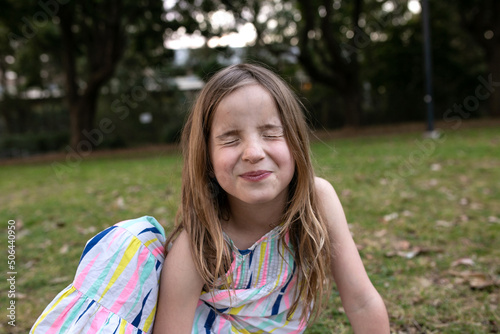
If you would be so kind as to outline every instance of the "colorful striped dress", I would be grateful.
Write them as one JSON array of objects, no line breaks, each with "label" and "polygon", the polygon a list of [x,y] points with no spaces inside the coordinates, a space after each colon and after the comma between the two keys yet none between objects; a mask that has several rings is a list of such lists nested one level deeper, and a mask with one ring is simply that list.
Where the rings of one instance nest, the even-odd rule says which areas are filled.
[{"label": "colorful striped dress", "polygon": [[[103,231],[90,240],[83,251],[74,281],[54,298],[35,323],[29,333],[135,333],[151,333],[155,316],[160,276],[164,259],[165,232],[154,218],[146,216],[119,223]],[[279,240],[280,226],[265,235],[247,250],[238,250],[226,234],[225,239],[232,251],[233,261],[226,277],[220,280],[230,280],[230,290],[216,289],[201,294],[195,314],[192,333],[288,333],[303,333],[307,324],[299,319],[302,312],[300,305],[288,320],[287,314],[294,300],[297,277],[293,256]],[[291,247],[288,233],[283,240]]]},{"label": "colorful striped dress", "polygon": [[[226,239],[232,250],[233,260],[229,272],[233,273],[231,289],[215,289],[202,294],[197,306],[192,334],[210,333],[270,333],[281,334],[302,333],[305,329],[306,323],[300,320],[302,309],[300,304],[288,320],[287,313],[295,299],[295,291],[297,283],[297,272],[292,255],[279,239],[280,225],[265,235],[246,250],[238,250],[230,238],[225,234]],[[288,233],[286,233],[284,240],[287,245],[291,247]]]},{"label": "colorful striped dress", "polygon": [[162,227],[154,218],[146,216],[140,218],[121,222],[99,233],[86,244],[78,266],[74,281],[54,298],[42,313],[31,329],[30,333],[127,333],[151,333],[156,309],[160,275],[164,258],[165,233]]}]

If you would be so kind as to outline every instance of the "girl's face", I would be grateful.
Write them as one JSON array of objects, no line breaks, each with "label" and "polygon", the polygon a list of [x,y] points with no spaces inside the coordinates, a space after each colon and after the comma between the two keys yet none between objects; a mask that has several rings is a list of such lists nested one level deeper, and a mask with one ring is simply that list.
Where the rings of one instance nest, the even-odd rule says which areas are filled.
[{"label": "girl's face", "polygon": [[268,91],[259,85],[255,84],[241,87],[224,98],[216,109],[210,131],[209,146],[210,157],[216,178],[219,184],[228,195],[229,202],[237,200],[250,204],[259,204],[275,202],[283,206],[287,199],[287,190],[295,171],[295,164],[284,135],[284,130],[274,100]]}]

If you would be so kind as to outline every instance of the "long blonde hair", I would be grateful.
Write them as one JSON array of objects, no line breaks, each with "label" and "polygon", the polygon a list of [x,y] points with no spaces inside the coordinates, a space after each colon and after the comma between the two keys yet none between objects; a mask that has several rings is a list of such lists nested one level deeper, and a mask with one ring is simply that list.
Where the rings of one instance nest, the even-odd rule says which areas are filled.
[{"label": "long blonde hair", "polygon": [[287,84],[271,71],[260,66],[249,64],[241,64],[228,67],[215,74],[206,84],[200,93],[184,127],[181,142],[184,161],[181,202],[176,218],[176,226],[169,239],[170,242],[183,228],[189,236],[192,255],[198,271],[204,281],[207,291],[220,285],[218,278],[225,276],[231,261],[231,255],[224,239],[220,219],[227,219],[230,214],[225,193],[220,187],[213,176],[208,147],[210,130],[216,109],[223,98],[240,87],[252,84],[259,84],[269,92],[275,101],[284,130],[284,134],[295,163],[295,173],[289,186],[288,201],[283,213],[282,242],[286,231],[290,232],[291,250],[298,269],[299,281],[298,292],[290,310],[288,316],[295,311],[300,299],[304,304],[302,318],[307,320],[309,314],[317,316],[322,305],[323,296],[329,293],[329,272],[332,249],[326,225],[318,212],[314,181],[314,174],[310,157],[308,133],[308,129],[302,110],[302,105]]}]

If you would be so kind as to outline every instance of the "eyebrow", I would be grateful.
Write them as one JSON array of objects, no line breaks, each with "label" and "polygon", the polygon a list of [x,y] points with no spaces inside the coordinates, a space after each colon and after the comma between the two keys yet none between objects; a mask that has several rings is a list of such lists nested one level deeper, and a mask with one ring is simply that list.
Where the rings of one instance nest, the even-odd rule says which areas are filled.
[{"label": "eyebrow", "polygon": [[283,130],[283,127],[281,125],[269,124],[265,124],[267,125],[259,126],[258,129],[261,130],[274,130],[276,129]]},{"label": "eyebrow", "polygon": [[230,130],[225,132],[220,135],[216,136],[217,139],[225,139],[225,138],[238,135],[241,132],[238,130]]}]

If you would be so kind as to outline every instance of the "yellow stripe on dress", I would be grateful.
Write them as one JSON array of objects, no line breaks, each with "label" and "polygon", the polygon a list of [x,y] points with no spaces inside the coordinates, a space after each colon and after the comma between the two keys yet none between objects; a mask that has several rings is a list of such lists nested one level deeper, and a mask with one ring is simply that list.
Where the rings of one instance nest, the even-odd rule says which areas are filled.
[{"label": "yellow stripe on dress", "polygon": [[259,268],[257,278],[255,282],[258,283],[259,281],[262,269],[262,265],[265,257],[266,252],[267,242],[262,242],[260,246],[260,252],[258,270]]},{"label": "yellow stripe on dress", "polygon": [[109,289],[113,286],[115,282],[125,269],[130,262],[135,256],[135,255],[142,244],[140,240],[134,237],[125,251],[123,256],[108,284],[102,294],[98,302],[100,303],[103,298]]},{"label": "yellow stripe on dress", "polygon": [[148,241],[144,244],[145,246],[146,247],[147,247],[154,242],[159,241],[157,240],[159,239],[155,238],[153,239],[152,239]]},{"label": "yellow stripe on dress", "polygon": [[244,304],[239,307],[231,308],[230,308],[227,313],[233,315],[237,315],[246,305]]},{"label": "yellow stripe on dress", "polygon": [[32,332],[36,332],[35,331],[38,326],[44,319],[47,315],[51,313],[51,312],[62,300],[70,295],[74,292],[77,291],[75,287],[74,286],[70,286],[72,287],[70,288],[63,294],[61,296],[53,305],[49,310],[42,314],[38,320],[35,324],[32,329]]},{"label": "yellow stripe on dress", "polygon": [[125,320],[121,319],[120,325],[118,333],[121,334],[126,334],[126,328],[127,322]]},{"label": "yellow stripe on dress", "polygon": [[150,314],[145,321],[144,328],[143,327],[144,332],[148,332],[150,328],[153,323],[153,321],[156,311],[156,306],[157,306],[156,304]]}]

